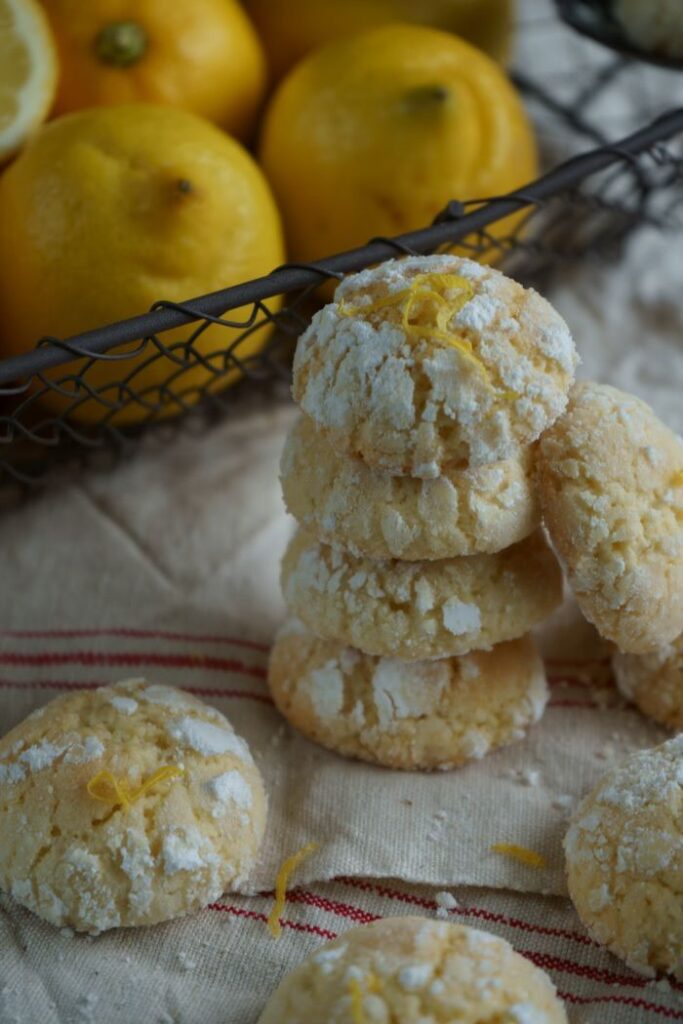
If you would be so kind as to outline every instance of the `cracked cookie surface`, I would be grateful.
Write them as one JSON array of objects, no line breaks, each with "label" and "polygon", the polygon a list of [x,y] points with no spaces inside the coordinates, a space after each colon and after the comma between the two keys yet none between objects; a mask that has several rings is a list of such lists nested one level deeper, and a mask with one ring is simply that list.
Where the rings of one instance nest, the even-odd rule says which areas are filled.
[{"label": "cracked cookie surface", "polygon": [[257,1024],[348,1024],[352,1021],[400,1022],[404,1024],[514,1024],[568,1024],[565,1010],[548,975],[512,949],[507,941],[483,931],[448,922],[433,921],[422,917],[394,917],[350,930],[318,949],[282,980],[266,1006]]},{"label": "cracked cookie surface", "polygon": [[625,961],[633,969],[650,977],[661,971],[681,975],[683,971],[683,735],[654,748],[635,753],[608,773],[577,808],[564,841],[568,886],[573,903],[592,937]]},{"label": "cracked cookie surface", "polygon": [[560,316],[545,299],[494,269],[460,257],[446,255],[389,260],[377,267],[346,278],[337,288],[334,301],[318,311],[298,342],[294,362],[293,395],[304,411],[326,433],[334,448],[362,458],[368,465],[393,473],[428,478],[439,476],[447,465],[464,468],[507,459],[537,439],[563,411],[578,359],[569,330]]},{"label": "cracked cookie surface", "polygon": [[639,655],[617,652],[613,659],[613,668],[618,688],[625,698],[635,704],[642,713],[670,729],[683,730],[683,634],[671,643],[648,654]]},{"label": "cracked cookie surface", "polygon": [[309,738],[341,754],[390,767],[411,770],[449,769],[485,755],[490,751],[523,738],[526,728],[540,719],[549,697],[543,664],[530,636],[456,658],[411,662],[369,656],[337,642],[321,640],[296,619],[281,629],[272,648],[269,666],[269,686],[277,707],[291,724]]},{"label": "cracked cookie surface", "polygon": [[336,451],[308,417],[303,417],[291,429],[281,459],[281,481],[286,506],[299,522],[322,540],[347,548],[354,554],[379,559],[428,560],[499,551],[529,535],[540,523],[540,511],[535,485],[532,446],[526,448],[510,459],[465,470],[446,470],[437,479],[423,480],[408,476],[395,476],[370,468],[361,460]]},{"label": "cracked cookie surface", "polygon": [[642,654],[670,642],[683,631],[683,442],[658,419],[650,407],[636,397],[609,386],[588,382],[575,385],[566,412],[541,439],[536,460],[543,517],[552,539],[567,568],[570,583],[583,612],[605,638],[613,641],[623,651]]},{"label": "cracked cookie surface", "polygon": [[63,696],[37,710],[0,740],[0,830],[5,839],[0,846],[0,886],[26,907],[54,925],[95,933],[114,927],[152,924],[199,909],[245,880],[254,863],[265,825],[266,799],[261,778],[247,746],[222,714],[181,690],[133,679],[113,686]]},{"label": "cracked cookie surface", "polygon": [[554,610],[562,601],[562,576],[560,567],[541,530],[499,553],[432,561],[412,562],[366,559],[316,541],[311,535],[300,529],[285,551],[281,573],[283,594],[290,612],[320,636],[340,641],[372,655],[417,660],[461,655],[522,636]]}]

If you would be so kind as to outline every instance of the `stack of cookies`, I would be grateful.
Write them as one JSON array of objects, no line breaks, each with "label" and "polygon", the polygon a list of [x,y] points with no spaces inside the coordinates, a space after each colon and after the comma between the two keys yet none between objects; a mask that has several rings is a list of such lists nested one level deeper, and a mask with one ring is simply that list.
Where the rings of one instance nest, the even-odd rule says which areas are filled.
[{"label": "stack of cookies", "polygon": [[394,260],[346,279],[299,340],[294,366],[294,395],[304,414],[289,435],[280,467],[285,503],[301,525],[283,559],[282,586],[293,619],[280,631],[272,653],[269,680],[275,702],[289,721],[310,738],[338,752],[396,768],[450,768],[523,736],[526,727],[540,718],[548,698],[544,670],[529,632],[562,601],[562,573],[541,529],[535,482],[535,442],[564,410],[578,360],[568,327],[547,301],[495,270],[459,257],[445,255]]}]

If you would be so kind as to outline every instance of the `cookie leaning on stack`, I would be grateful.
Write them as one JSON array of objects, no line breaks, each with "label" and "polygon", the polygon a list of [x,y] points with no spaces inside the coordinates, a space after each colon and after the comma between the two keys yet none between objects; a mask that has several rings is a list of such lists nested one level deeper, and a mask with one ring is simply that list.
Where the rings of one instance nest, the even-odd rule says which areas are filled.
[{"label": "cookie leaning on stack", "polygon": [[305,414],[288,437],[280,474],[286,503],[301,525],[282,561],[282,582],[286,603],[296,619],[276,638],[268,677],[275,702],[288,720],[307,736],[340,753],[400,768],[449,768],[518,738],[541,715],[548,697],[543,669],[528,632],[561,602],[562,573],[542,533],[534,483],[535,442],[564,409],[578,359],[566,324],[545,300],[495,270],[453,255],[397,259],[346,279],[299,340],[295,358],[293,391]]}]

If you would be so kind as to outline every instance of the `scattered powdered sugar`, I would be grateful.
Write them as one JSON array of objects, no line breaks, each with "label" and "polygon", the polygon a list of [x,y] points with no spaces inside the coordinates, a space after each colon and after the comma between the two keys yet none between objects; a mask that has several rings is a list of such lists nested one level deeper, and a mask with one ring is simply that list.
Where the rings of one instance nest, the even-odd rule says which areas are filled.
[{"label": "scattered powdered sugar", "polygon": [[502,308],[502,304],[497,300],[485,294],[479,294],[464,305],[454,318],[457,325],[479,331],[483,330],[493,322]]},{"label": "scattered powdered sugar", "polygon": [[47,740],[43,740],[22,751],[13,762],[0,762],[0,783],[18,783],[34,773],[43,771],[60,758],[66,763],[86,763],[101,757],[104,752],[104,746],[96,736],[90,736],[84,739],[76,734],[68,734],[62,742],[54,743]]},{"label": "scattered powdered sugar", "polygon": [[398,980],[400,987],[406,991],[416,991],[424,987],[431,978],[433,973],[433,966],[427,962],[423,964],[411,964],[401,968],[398,974]]},{"label": "scattered powdered sugar", "polygon": [[435,901],[437,905],[436,917],[443,919],[448,918],[449,912],[459,906],[458,902],[452,894],[446,891],[440,891],[435,894]]},{"label": "scattered powdered sugar", "polygon": [[529,1003],[516,1003],[510,1007],[507,1012],[510,1020],[510,1024],[547,1024],[547,1016],[545,1011],[541,1010]]},{"label": "scattered powdered sugar", "polygon": [[170,724],[168,728],[169,735],[182,745],[191,749],[204,756],[214,756],[224,754],[231,754],[248,764],[252,764],[253,760],[245,742],[233,732],[226,719],[225,727],[221,727],[197,718],[187,716]]},{"label": "scattered powdered sugar", "polygon": [[323,721],[336,717],[342,709],[344,700],[344,680],[339,664],[335,659],[331,659],[325,665],[311,671],[309,677],[309,694],[316,716]]},{"label": "scattered powdered sugar", "polygon": [[443,620],[445,628],[455,636],[463,635],[481,629],[481,616],[480,609],[476,605],[463,602],[453,596],[445,602],[442,607]]},{"label": "scattered powdered sugar", "polygon": [[321,972],[326,975],[331,973],[336,965],[346,954],[348,947],[344,942],[338,946],[330,948],[324,948],[315,953],[312,958],[313,963],[320,968]]},{"label": "scattered powdered sugar", "polygon": [[126,715],[132,715],[138,708],[138,703],[134,698],[119,695],[113,692],[111,695],[107,694],[106,698],[111,705],[118,711]]},{"label": "scattered powdered sugar", "polygon": [[78,764],[87,763],[102,757],[105,751],[105,747],[98,737],[91,735],[86,738],[85,741],[78,741],[70,744],[67,749],[64,759],[65,763],[73,763]]},{"label": "scattered powdered sugar", "polygon": [[187,951],[181,950],[177,954],[178,961],[183,970],[188,971],[194,970],[197,966],[197,961],[188,954]]},{"label": "scattered powdered sugar", "polygon": [[213,816],[217,817],[224,813],[225,804],[232,803],[242,810],[248,810],[252,807],[253,796],[250,784],[241,773],[235,770],[230,770],[214,777],[204,784],[211,797],[217,801],[222,807],[213,808]]},{"label": "scattered powdered sugar", "polygon": [[144,832],[138,829],[126,828],[121,836],[112,837],[111,848],[119,850],[121,870],[127,875],[131,882],[128,897],[131,909],[142,915],[148,910],[153,897],[152,876],[155,865],[148,838]]},{"label": "scattered powdered sugar", "polygon": [[153,684],[145,687],[144,691],[140,695],[143,699],[150,703],[159,705],[173,709],[195,707],[197,706],[196,701],[179,689],[172,687],[157,684]]},{"label": "scattered powdered sugar", "polygon": [[194,826],[175,827],[167,829],[162,841],[162,855],[165,873],[171,875],[181,871],[194,871],[217,864],[219,860],[211,841]]},{"label": "scattered powdered sugar", "polygon": [[54,744],[49,741],[45,740],[21,752],[17,760],[22,764],[26,766],[28,773],[38,772],[50,766],[59,757],[65,753],[67,746]]}]

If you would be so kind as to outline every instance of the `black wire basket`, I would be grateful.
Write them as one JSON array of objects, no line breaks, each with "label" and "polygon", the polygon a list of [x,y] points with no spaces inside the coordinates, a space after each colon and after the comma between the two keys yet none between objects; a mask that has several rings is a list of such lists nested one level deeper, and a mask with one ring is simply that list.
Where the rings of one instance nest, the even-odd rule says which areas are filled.
[{"label": "black wire basket", "polygon": [[[683,222],[683,109],[671,111],[617,142],[607,142],[600,127],[589,118],[590,107],[630,69],[630,61],[608,57],[578,82],[571,99],[560,101],[552,92],[523,76],[515,76],[529,103],[537,107],[540,140],[546,151],[546,163],[557,157],[556,140],[584,152],[565,161],[526,187],[502,197],[450,203],[430,226],[400,237],[375,239],[362,247],[309,265],[285,265],[267,276],[181,303],[159,301],[148,313],[67,339],[45,338],[30,352],[0,362],[0,497],[3,505],[27,491],[67,477],[86,463],[107,464],[132,450],[143,434],[155,430],[164,439],[176,431],[204,425],[238,407],[245,390],[278,387],[277,381],[287,381],[294,344],[320,300],[320,284],[400,254],[456,251],[493,262],[524,283],[546,288],[557,269],[588,260],[615,261],[627,237],[641,224],[668,226]],[[202,353],[201,336],[213,325],[225,328],[225,346]],[[110,366],[107,382],[101,382],[102,363]],[[511,229],[501,235],[500,224],[506,217]],[[276,313],[272,308],[274,297],[281,304]]]}]

